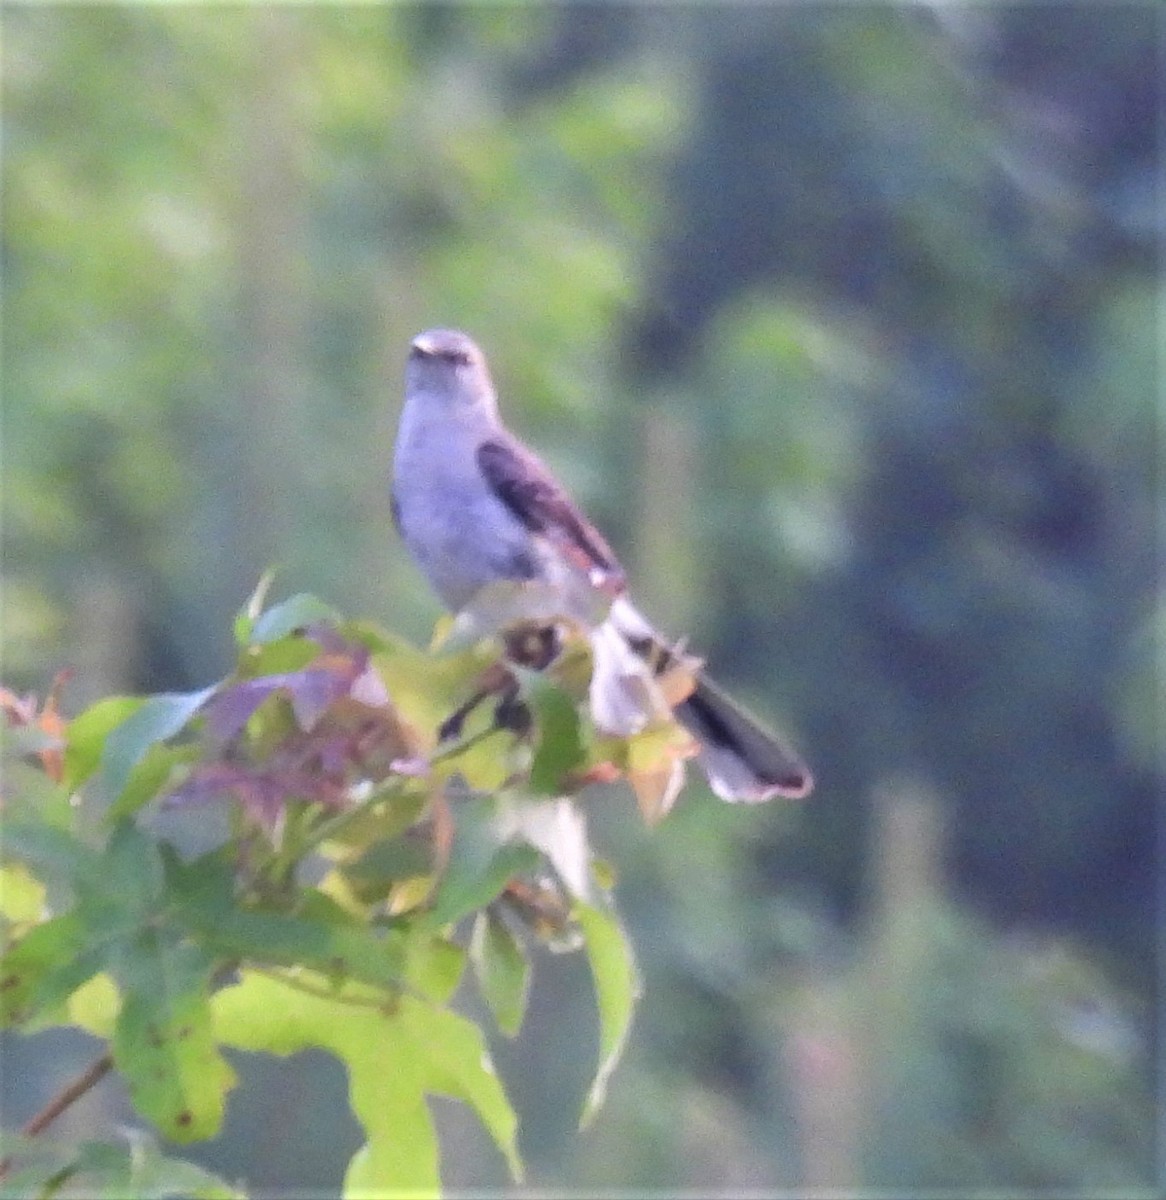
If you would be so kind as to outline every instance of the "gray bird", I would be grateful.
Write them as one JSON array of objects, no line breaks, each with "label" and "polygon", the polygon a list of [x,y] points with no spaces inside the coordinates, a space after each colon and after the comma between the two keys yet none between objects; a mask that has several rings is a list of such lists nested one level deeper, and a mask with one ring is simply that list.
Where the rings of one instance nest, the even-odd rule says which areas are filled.
[{"label": "gray bird", "polygon": [[[505,581],[535,581],[562,597],[563,615],[594,613],[597,594],[611,600],[608,616],[593,638],[597,671],[601,652],[627,655],[656,669],[675,660],[666,642],[638,612],[625,594],[625,575],[609,545],[563,490],[544,464],[502,425],[485,355],[466,334],[433,328],[412,340],[406,371],[406,394],[395,447],[392,504],[394,521],[414,559],[448,610],[460,613],[485,586]],[[676,706],[673,714],[700,744],[698,760],[717,796],[732,802],[759,802],[775,796],[800,797],[811,791],[812,776],[798,756],[701,673],[694,691]],[[617,715],[606,722],[598,712],[593,688],[592,716],[600,727],[625,724]]]}]

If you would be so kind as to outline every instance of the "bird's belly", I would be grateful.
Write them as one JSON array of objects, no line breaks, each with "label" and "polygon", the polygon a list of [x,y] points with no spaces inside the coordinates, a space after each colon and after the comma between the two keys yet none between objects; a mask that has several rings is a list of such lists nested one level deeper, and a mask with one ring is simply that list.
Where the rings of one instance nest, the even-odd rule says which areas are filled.
[{"label": "bird's belly", "polygon": [[528,533],[494,497],[459,500],[447,490],[438,496],[430,486],[412,493],[409,504],[399,504],[399,517],[402,535],[414,559],[445,606],[454,612],[463,608],[483,586],[504,579],[528,579],[538,577],[542,569]]}]

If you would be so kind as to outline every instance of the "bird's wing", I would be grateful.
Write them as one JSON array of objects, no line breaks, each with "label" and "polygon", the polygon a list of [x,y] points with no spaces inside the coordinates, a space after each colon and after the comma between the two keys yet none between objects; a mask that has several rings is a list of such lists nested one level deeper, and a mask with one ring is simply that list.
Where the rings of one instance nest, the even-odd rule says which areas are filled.
[{"label": "bird's wing", "polygon": [[625,585],[624,573],[608,543],[580,511],[542,463],[531,453],[516,443],[491,438],[477,449],[477,463],[488,486],[517,519],[532,533],[547,540],[562,557],[587,576],[593,586],[614,596],[623,592]]}]

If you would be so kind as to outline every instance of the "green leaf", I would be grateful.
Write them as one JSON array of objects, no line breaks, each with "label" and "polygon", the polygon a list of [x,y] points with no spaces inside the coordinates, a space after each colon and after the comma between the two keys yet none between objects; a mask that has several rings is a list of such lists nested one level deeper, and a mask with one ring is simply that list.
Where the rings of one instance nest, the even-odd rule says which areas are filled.
[{"label": "green leaf", "polygon": [[496,801],[491,796],[459,800],[450,855],[433,900],[430,917],[434,924],[442,925],[456,921],[487,904],[495,898],[515,872],[537,864],[537,856],[532,856],[528,848],[508,844],[509,834],[498,826]]},{"label": "green leaf", "polygon": [[[75,826],[78,814],[70,788],[53,780],[39,763],[9,758],[4,745],[0,744],[0,780],[2,784],[3,819],[5,831],[14,822],[27,822],[42,826],[51,826],[61,830],[69,830]],[[0,731],[0,743],[6,740]],[[4,843],[0,838],[0,851]]]},{"label": "green leaf", "polygon": [[615,916],[596,907],[578,902],[572,914],[582,929],[596,994],[600,1028],[599,1066],[586,1100],[580,1124],[583,1128],[591,1121],[604,1101],[608,1081],[623,1052],[639,992],[639,982],[631,946]]},{"label": "green leaf", "polygon": [[154,843],[128,821],[114,830],[104,851],[99,855],[56,829],[19,826],[12,831],[17,852],[37,863],[47,875],[59,875],[72,885],[78,903],[69,913],[32,928],[4,957],[2,997],[5,1021],[28,1022],[58,1007],[94,975],[105,968],[163,912],[163,878],[160,856]]},{"label": "green leaf", "polygon": [[167,1200],[172,1197],[182,1200],[244,1200],[246,1195],[196,1164],[164,1154],[153,1137],[139,1130],[125,1130],[129,1144],[125,1147],[86,1143],[77,1157],[78,1182],[85,1186],[86,1194],[116,1200],[132,1197],[136,1200]]},{"label": "green leaf", "polygon": [[351,619],[343,622],[339,628],[342,636],[363,646],[375,654],[396,652],[402,650],[417,651],[404,638],[391,632],[378,623],[365,619]]},{"label": "green leaf", "polygon": [[110,975],[105,972],[99,972],[80,987],[68,999],[67,1010],[69,1023],[76,1025],[97,1037],[107,1040],[111,1038],[121,1004],[121,998]]},{"label": "green leaf", "polygon": [[135,925],[153,921],[159,915],[164,891],[164,877],[162,859],[157,843],[129,820],[119,822],[112,831],[104,851],[76,881],[76,891],[83,907],[103,905],[123,919],[125,923]]},{"label": "green leaf", "polygon": [[241,659],[240,674],[249,679],[300,671],[320,655],[320,646],[312,640],[295,633],[269,642],[252,646]]},{"label": "green leaf", "polygon": [[406,938],[399,930],[379,931],[353,919],[317,892],[312,898],[317,917],[327,903],[326,919],[238,908],[231,867],[215,853],[187,865],[170,855],[166,867],[171,896],[179,902],[175,917],[207,947],[224,957],[281,965],[310,967],[333,979],[344,977],[395,990],[406,981]]},{"label": "green leaf", "polygon": [[[390,836],[376,839],[354,862],[344,864],[343,874],[362,896],[384,897],[395,880],[421,875],[433,870],[433,849],[413,837]],[[385,824],[391,829],[402,824],[405,814],[411,824],[415,822],[425,803],[424,797],[407,797],[411,804],[389,806]],[[357,829],[354,835],[367,834],[367,828],[373,827],[377,814],[371,814],[367,820],[365,829]],[[348,827],[341,833],[341,840],[347,840],[352,830]]]},{"label": "green leaf", "polygon": [[171,1140],[184,1142],[215,1136],[221,1124],[226,1093],[234,1082],[234,1074],[219,1052],[213,1032],[208,991],[213,962],[203,949],[182,941],[172,929],[146,929],[120,947],[114,963],[114,975],[124,998],[111,1041],[115,1064],[126,1078],[134,1107]]},{"label": "green leaf", "polygon": [[503,845],[482,858],[472,855],[458,856],[456,851],[457,841],[455,837],[455,854],[437,892],[430,916],[434,924],[443,925],[455,922],[468,914],[484,907],[499,895],[508,881],[516,875],[537,868],[539,861],[538,853],[530,846],[518,844]]},{"label": "green leaf", "polygon": [[401,1006],[400,1019],[411,1034],[424,1064],[423,1085],[427,1091],[462,1100],[471,1105],[504,1155],[512,1176],[520,1182],[523,1172],[517,1148],[517,1118],[506,1097],[491,1060],[482,1032],[474,1023],[459,1015],[407,997]]},{"label": "green leaf", "polygon": [[435,937],[425,928],[417,928],[408,936],[406,950],[406,980],[411,987],[434,1003],[443,1004],[448,1002],[457,988],[463,974],[466,957],[465,950],[445,938]]},{"label": "green leaf", "polygon": [[[373,664],[396,704],[408,719],[420,728],[434,730],[473,691],[475,679],[497,656],[487,645],[461,653],[435,655],[398,641],[387,649],[374,654]],[[489,712],[488,706],[482,706],[485,713]]]},{"label": "green leaf", "polygon": [[529,991],[530,965],[519,942],[502,919],[488,911],[479,913],[475,921],[470,947],[470,958],[479,987],[501,1031],[507,1036],[514,1037],[521,1027]]},{"label": "green leaf", "polygon": [[80,913],[75,911],[34,926],[18,942],[6,949],[0,961],[0,1023],[6,1026],[26,1023],[67,1000],[69,996],[99,969],[100,965],[90,946],[89,931]]},{"label": "green leaf", "polygon": [[106,740],[111,731],[123,723],[146,702],[142,697],[115,696],[101,700],[74,718],[67,726],[67,744],[64,757],[65,775],[64,781],[70,789],[75,790],[96,771],[100,763]]},{"label": "green leaf", "polygon": [[[236,1189],[217,1176],[194,1163],[166,1155],[160,1149],[155,1139],[144,1133],[134,1130],[126,1132],[132,1143],[125,1150],[125,1164],[116,1178],[110,1180],[103,1193],[111,1200],[119,1200],[130,1195],[135,1200],[166,1200],[171,1197],[198,1200],[245,1200],[245,1193]],[[83,1155],[78,1161],[83,1172],[86,1160]]]},{"label": "green leaf", "polygon": [[129,782],[132,771],[152,746],[178,733],[220,686],[216,684],[192,693],[168,693],[152,696],[107,735],[96,780],[102,799],[111,804],[119,798]]},{"label": "green leaf", "polygon": [[64,830],[48,825],[22,821],[9,822],[4,825],[2,847],[5,858],[20,860],[45,879],[67,887],[74,886],[78,878],[90,874],[98,857],[92,849]]},{"label": "green leaf", "polygon": [[0,911],[7,920],[14,923],[34,922],[44,917],[45,890],[43,884],[30,873],[23,864],[0,865]]},{"label": "green leaf", "polygon": [[233,625],[233,633],[236,644],[240,647],[245,647],[250,643],[255,623],[262,613],[264,603],[275,576],[275,570],[270,568],[264,572],[246,603],[236,616]]},{"label": "green leaf", "polygon": [[516,1148],[516,1120],[488,1058],[480,1031],[466,1019],[405,995],[392,1011],[359,1002],[362,991],[349,989],[340,996],[322,996],[267,977],[245,972],[239,984],[222,990],[214,999],[216,1026],[224,1040],[241,1049],[288,1055],[315,1045],[331,1051],[347,1065],[351,1108],[364,1129],[367,1143],[351,1163],[345,1179],[345,1195],[436,1194],[440,1187],[436,1137],[425,1095],[442,1094],[469,1101],[500,1147],[517,1179],[521,1171]]},{"label": "green leaf", "polygon": [[131,816],[166,788],[178,768],[197,761],[199,754],[198,746],[191,745],[169,746],[156,743],[148,749],[141,760],[132,770],[125,786],[106,814],[109,821]]},{"label": "green leaf", "polygon": [[566,790],[570,773],[582,766],[587,758],[579,712],[575,703],[565,691],[546,680],[537,677],[528,688],[529,699],[536,714],[538,737],[529,776],[529,787],[534,793],[547,796],[561,796]]},{"label": "green leaf", "polygon": [[280,914],[247,912],[237,909],[216,926],[203,930],[217,949],[254,961],[313,968],[334,979],[347,978],[394,990],[406,981],[405,941],[402,933],[392,930],[381,932],[362,926],[341,927]]},{"label": "green leaf", "polygon": [[[327,842],[361,849],[361,857],[345,864],[345,873],[352,871],[371,882],[379,877],[392,878],[409,857],[408,851],[401,857],[397,851],[409,840],[398,837],[415,824],[429,801],[424,782],[419,783],[414,791],[396,790],[400,783],[392,781],[393,793],[385,794],[382,802],[368,805],[359,814],[346,814],[343,827],[328,835]],[[411,862],[429,862],[430,854],[424,849],[421,857],[412,856]],[[382,852],[386,857],[383,871],[380,864]]]},{"label": "green leaf", "polygon": [[268,610],[256,618],[250,632],[250,643],[257,644],[271,642],[284,637],[299,628],[315,623],[337,624],[341,618],[335,608],[310,594],[300,592]]},{"label": "green leaf", "polygon": [[112,925],[154,919],[162,890],[161,862],[155,843],[129,821],[118,823],[103,851],[96,851],[62,830],[18,821],[4,829],[4,850],[7,857],[19,859],[34,868],[39,876],[70,889],[80,899],[86,921],[98,932],[110,932]]}]

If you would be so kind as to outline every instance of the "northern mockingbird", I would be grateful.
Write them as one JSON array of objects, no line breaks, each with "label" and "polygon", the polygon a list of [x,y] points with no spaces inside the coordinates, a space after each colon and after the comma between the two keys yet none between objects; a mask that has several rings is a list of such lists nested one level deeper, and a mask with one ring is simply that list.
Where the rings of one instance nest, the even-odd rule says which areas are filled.
[{"label": "northern mockingbird", "polygon": [[[596,673],[602,659],[608,668],[646,675],[650,692],[652,674],[678,659],[625,595],[625,575],[609,545],[563,490],[544,464],[502,425],[485,356],[467,334],[435,328],[418,335],[411,344],[406,371],[406,394],[395,447],[392,504],[394,521],[412,555],[446,607],[460,613],[486,586],[504,581],[533,581],[561,600],[563,617],[597,612],[596,600],[604,600],[605,615],[591,631]],[[674,715],[699,744],[698,759],[715,793],[728,802],[759,802],[777,795],[801,798],[812,786],[811,774],[799,758],[702,674],[691,692],[674,707]],[[628,733],[652,718],[651,703],[635,708],[629,721],[627,709],[598,702],[592,688],[592,720],[605,732]]]}]

